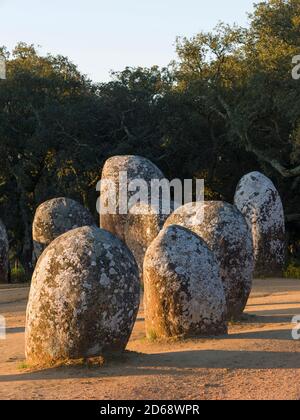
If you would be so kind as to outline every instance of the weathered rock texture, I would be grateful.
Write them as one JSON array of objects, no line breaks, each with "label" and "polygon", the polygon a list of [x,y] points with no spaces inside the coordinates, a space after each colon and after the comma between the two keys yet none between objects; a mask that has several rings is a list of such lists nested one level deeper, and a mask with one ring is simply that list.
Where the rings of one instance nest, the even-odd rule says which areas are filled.
[{"label": "weathered rock texture", "polygon": [[125,349],[134,325],[138,311],[140,295],[140,286],[137,265],[130,251],[120,240],[104,230],[86,226],[69,232],[59,237],[50,244],[38,261],[32,280],[26,319],[26,357],[31,364],[45,364],[57,361],[100,356],[105,353],[113,351],[121,351]]},{"label": "weathered rock texture", "polygon": [[243,177],[239,183],[235,195],[235,204],[245,217],[252,232],[254,246],[255,266],[255,275],[265,277],[278,276],[282,276],[285,260],[285,222],[283,206],[279,194],[272,181],[259,172],[253,172]]},{"label": "weathered rock texture", "polygon": [[[130,209],[125,227],[125,241],[127,245],[132,252],[138,265],[141,279],[142,279],[144,258],[147,250],[150,245],[160,232],[170,214],[164,214],[162,202],[161,201],[158,212],[151,204],[143,203],[138,203]],[[171,213],[174,208],[174,203],[171,203]]]},{"label": "weathered rock texture", "polygon": [[225,294],[220,276],[218,264],[213,254],[208,248],[204,241],[192,232],[182,227],[173,225],[163,229],[147,250],[144,263],[145,310],[146,330],[148,338],[192,337],[223,334],[227,333]]},{"label": "weathered rock texture", "polygon": [[34,254],[33,260],[34,264],[48,245],[55,239],[61,235],[73,229],[85,226],[91,226],[95,225],[95,221],[89,211],[76,201],[66,198],[56,198],[45,202],[38,207],[36,211],[33,223],[33,232]]},{"label": "weathered rock texture", "polygon": [[[251,233],[247,224],[242,214],[238,211],[236,207],[224,202],[200,202],[186,205],[180,208],[175,211],[166,222],[165,227],[174,224],[183,226],[191,230],[202,238],[213,252],[220,266],[220,270],[226,298],[228,319],[237,318],[243,313],[251,291],[254,266],[253,247]],[[203,211],[203,221],[195,219],[197,212],[200,216]]]},{"label": "weathered rock texture", "polygon": [[1,220],[0,221],[0,283],[8,283],[9,263],[9,246],[7,234],[5,227]]},{"label": "weathered rock texture", "polygon": [[[127,172],[127,186],[132,180],[141,179],[147,182],[149,189],[149,197],[150,193],[151,180],[156,179],[162,180],[164,177],[163,173],[149,160],[138,156],[117,156],[112,158],[111,158],[105,163],[102,174],[102,180],[108,180],[113,182],[116,188],[117,198],[117,204],[119,203],[119,176],[120,172]],[[121,240],[125,241],[125,227],[128,215],[120,213],[118,204],[116,214],[100,214],[100,224],[102,228],[109,231],[120,238]],[[107,187],[101,185],[100,200],[101,202],[101,197],[107,197],[111,192],[107,190]],[[128,200],[136,193],[128,191]]]}]

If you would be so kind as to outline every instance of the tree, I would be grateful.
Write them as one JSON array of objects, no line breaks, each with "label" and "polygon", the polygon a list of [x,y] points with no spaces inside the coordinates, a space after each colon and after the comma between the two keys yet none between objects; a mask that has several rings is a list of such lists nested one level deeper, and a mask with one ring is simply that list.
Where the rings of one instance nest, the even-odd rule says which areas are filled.
[{"label": "tree", "polygon": [[[254,12],[250,17],[250,26],[246,29],[220,24],[213,33],[202,33],[191,39],[178,39],[177,49],[180,61],[177,65],[177,75],[181,92],[194,92],[195,103],[201,103],[203,108],[212,121],[213,127],[220,127],[221,139],[226,139],[234,149],[240,148],[256,159],[261,169],[275,179],[285,197],[288,190],[293,190],[293,194],[297,193],[300,180],[299,135],[300,84],[291,78],[292,59],[299,51],[300,19],[300,3],[296,0],[271,0],[257,4]],[[288,212],[296,210],[287,205]],[[291,200],[287,197],[286,204]]]},{"label": "tree", "polygon": [[0,211],[8,230],[14,257],[20,260],[29,274],[31,269],[31,227],[34,211],[39,204],[47,199],[63,195],[80,201],[95,212],[96,188],[105,159],[118,154],[140,154],[154,161],[169,178],[206,178],[206,198],[231,201],[238,179],[248,171],[261,170],[272,178],[281,192],[293,241],[299,241],[300,235],[300,82],[291,78],[293,56],[300,54],[300,0],[268,0],[257,4],[246,28],[219,24],[213,32],[202,32],[190,39],[180,37],[177,41],[178,59],[167,68],[128,68],[113,74],[110,82],[95,85],[84,76],[68,58],[60,56],[41,56],[33,45],[19,44],[11,54],[4,48],[0,49],[7,59],[7,81],[0,81],[0,154],[3,158],[0,167]]},{"label": "tree", "polygon": [[[1,212],[7,217],[12,245],[27,274],[31,271],[32,242],[31,229],[34,210],[43,198],[47,198],[70,189],[70,195],[82,195],[86,185],[86,178],[90,178],[91,158],[95,164],[96,156],[92,153],[87,153],[90,144],[83,144],[82,138],[89,138],[89,122],[93,117],[93,111],[96,100],[91,84],[79,73],[74,65],[65,57],[39,56],[34,46],[20,43],[10,56],[7,52],[7,80],[0,84],[0,155],[3,156],[0,172],[1,186]],[[95,133],[95,125],[91,131]]]}]

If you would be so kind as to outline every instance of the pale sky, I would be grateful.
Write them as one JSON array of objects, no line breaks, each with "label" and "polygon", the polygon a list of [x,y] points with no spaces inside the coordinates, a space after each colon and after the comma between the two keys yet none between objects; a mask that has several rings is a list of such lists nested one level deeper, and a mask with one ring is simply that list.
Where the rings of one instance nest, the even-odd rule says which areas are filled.
[{"label": "pale sky", "polygon": [[149,66],[154,65],[165,66],[176,57],[174,42],[177,36],[192,36],[202,30],[211,30],[221,20],[227,23],[247,24],[247,13],[253,10],[253,0],[99,0],[0,0],[0,46],[4,45],[11,49],[20,41],[41,45],[40,52],[66,55],[77,65],[81,71],[97,82],[109,80],[110,70],[121,70],[128,66]]}]

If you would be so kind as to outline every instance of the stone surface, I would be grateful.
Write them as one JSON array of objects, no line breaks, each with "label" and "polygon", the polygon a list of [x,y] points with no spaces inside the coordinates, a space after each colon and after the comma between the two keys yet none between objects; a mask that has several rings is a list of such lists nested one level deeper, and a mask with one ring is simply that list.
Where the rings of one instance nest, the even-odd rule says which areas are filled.
[{"label": "stone surface", "polygon": [[[170,217],[166,222],[165,227],[174,224],[183,226],[191,230],[202,238],[213,252],[220,266],[220,270],[226,298],[228,319],[237,318],[243,313],[251,291],[254,265],[252,237],[248,226],[242,214],[233,205],[223,202],[200,202],[193,205],[189,204],[178,209]],[[203,220],[194,218],[196,214],[203,215]]]},{"label": "stone surface", "polygon": [[0,283],[7,283],[8,281],[9,265],[9,246],[7,234],[6,229],[4,225],[0,219]]},{"label": "stone surface", "polygon": [[100,356],[105,353],[124,350],[130,337],[137,315],[140,297],[140,288],[137,265],[130,251],[121,241],[108,232],[98,228],[87,226],[70,231],[53,241],[48,247],[38,261],[32,280],[26,318],[26,356],[29,363],[36,364],[45,364],[57,361]]},{"label": "stone surface", "polygon": [[34,264],[48,245],[55,239],[61,235],[73,229],[85,226],[91,226],[96,224],[90,212],[79,203],[70,199],[61,197],[49,200],[41,204],[36,211],[33,223],[33,232],[34,254],[33,260]]},{"label": "stone surface", "polygon": [[190,231],[182,227],[174,225],[163,229],[147,250],[144,263],[145,314],[147,338],[163,338],[180,337],[184,338],[211,335],[218,335],[227,333],[226,313],[226,302],[218,265],[214,256],[202,239]]},{"label": "stone surface", "polygon": [[[151,204],[143,203],[138,203],[130,209],[125,227],[125,241],[135,258],[139,268],[141,280],[142,280],[143,267],[144,257],[147,250],[150,245],[160,232],[170,214],[164,214],[162,203],[161,201],[158,212]],[[174,208],[174,203],[171,203],[171,213]]]},{"label": "stone surface", "polygon": [[[139,156],[116,156],[111,158],[105,163],[102,174],[102,180],[107,180],[112,181],[115,186],[117,195],[117,203],[119,202],[119,176],[120,172],[127,172],[128,185],[132,180],[139,179],[145,180],[149,187],[149,194],[150,192],[150,184],[152,179],[163,179],[164,177],[163,173],[149,160]],[[100,224],[102,228],[107,230],[117,236],[122,240],[125,241],[125,227],[128,215],[120,213],[118,204],[116,214],[100,214]],[[106,200],[106,197],[113,192],[108,190],[106,186],[101,186],[100,197],[105,197],[104,200]],[[128,192],[128,201],[135,193],[133,192]]]},{"label": "stone surface", "polygon": [[234,200],[237,207],[245,217],[252,232],[254,246],[255,266],[255,275],[264,277],[281,276],[284,268],[286,251],[285,248],[285,220],[282,202],[279,194],[272,181],[262,174],[258,172],[253,172],[244,176],[238,184]]}]

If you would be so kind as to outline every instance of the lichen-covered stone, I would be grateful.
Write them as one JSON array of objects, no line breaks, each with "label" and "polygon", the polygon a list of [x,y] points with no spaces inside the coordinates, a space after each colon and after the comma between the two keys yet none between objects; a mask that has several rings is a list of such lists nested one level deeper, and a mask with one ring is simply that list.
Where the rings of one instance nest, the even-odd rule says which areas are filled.
[{"label": "lichen-covered stone", "polygon": [[64,197],[48,200],[39,206],[36,211],[33,223],[33,233],[34,255],[33,260],[34,264],[48,245],[55,239],[61,235],[73,229],[85,226],[92,226],[96,224],[90,212],[79,203],[73,200]]},{"label": "lichen-covered stone", "polygon": [[53,241],[44,252],[38,262],[33,276],[26,316],[26,356],[29,363],[34,364],[45,364],[57,361],[99,356],[112,351],[123,351],[127,344],[135,322],[139,306],[140,288],[137,265],[130,251],[121,241],[108,232],[98,228],[87,226],[70,231]]},{"label": "lichen-covered stone", "polygon": [[162,230],[147,250],[144,262],[145,314],[147,338],[158,338],[210,336],[218,335],[227,333],[226,311],[226,302],[218,265],[216,259],[203,240],[192,232],[180,226],[172,225]]},{"label": "lichen-covered stone", "polygon": [[1,220],[0,221],[0,283],[8,283],[9,263],[9,246],[7,234],[5,227]]},{"label": "lichen-covered stone", "polygon": [[276,276],[282,276],[285,260],[285,220],[282,202],[279,194],[272,181],[262,174],[258,172],[253,172],[244,176],[239,183],[235,195],[235,204],[244,216],[252,232],[254,246],[255,266],[255,275],[267,277]]},{"label": "lichen-covered stone", "polygon": [[[121,172],[127,172],[127,186],[132,181],[138,179],[142,179],[148,184],[149,190],[149,198],[150,196],[150,192],[151,180],[156,179],[162,180],[164,177],[163,173],[149,160],[139,156],[132,156],[115,156],[106,161],[102,174],[102,180],[112,181],[116,189],[117,203],[116,214],[100,214],[100,226],[117,236],[122,240],[125,241],[125,227],[127,220],[128,214],[120,214],[119,203],[119,176]],[[101,197],[105,197],[104,202],[109,194],[113,193],[113,191],[108,190],[107,186],[101,184],[100,199],[101,202]],[[136,193],[128,191],[128,201]]]},{"label": "lichen-covered stone", "polygon": [[[252,236],[248,226],[242,214],[233,205],[223,202],[200,202],[186,205],[176,210],[165,223],[165,227],[174,224],[183,226],[191,230],[202,238],[213,252],[220,266],[220,270],[226,298],[228,319],[238,318],[243,312],[251,292],[254,266]],[[199,220],[194,216],[199,215]],[[203,220],[200,218],[203,214]]]},{"label": "lichen-covered stone", "polygon": [[[142,279],[144,256],[149,246],[160,232],[163,227],[165,222],[169,216],[170,212],[168,214],[164,213],[163,203],[160,201],[158,210],[153,205],[146,203],[138,203],[130,209],[125,227],[125,241],[135,258],[139,268],[141,280]],[[172,201],[169,206],[171,212],[174,210],[174,204]]]}]

